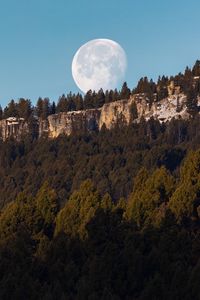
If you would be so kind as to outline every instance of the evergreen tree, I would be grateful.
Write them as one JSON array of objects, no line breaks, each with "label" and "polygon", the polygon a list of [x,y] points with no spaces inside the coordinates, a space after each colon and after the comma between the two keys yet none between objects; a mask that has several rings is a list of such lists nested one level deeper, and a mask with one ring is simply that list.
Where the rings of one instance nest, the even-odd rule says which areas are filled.
[{"label": "evergreen tree", "polygon": [[[143,169],[136,179],[137,185],[135,182],[135,188],[133,193],[129,201],[128,210],[128,215],[140,226],[149,225],[150,222],[155,224],[160,222],[165,215],[163,212],[165,212],[165,207],[172,193],[174,186],[173,179],[170,175],[168,171],[163,167],[156,170],[151,176],[147,178],[147,173]],[[144,183],[141,188],[141,183],[145,182]],[[145,181],[145,177],[148,179]]]},{"label": "evergreen tree", "polygon": [[3,111],[1,105],[0,106],[0,120],[4,119],[3,118]]},{"label": "evergreen tree", "polygon": [[120,94],[120,98],[123,99],[129,99],[130,98],[131,92],[129,88],[128,87],[126,82],[124,82],[122,86],[122,88]]},{"label": "evergreen tree", "polygon": [[137,120],[138,116],[137,106],[135,102],[134,101],[131,105],[130,110],[131,117],[130,122],[132,123],[136,118]]},{"label": "evergreen tree", "polygon": [[43,107],[42,116],[41,114],[42,119],[47,119],[47,118],[50,114],[50,102],[49,98],[44,98],[43,103]]},{"label": "evergreen tree", "polygon": [[168,82],[169,82],[167,77],[163,76],[162,75],[162,79],[161,77],[158,78],[157,87],[157,97],[158,101],[159,101],[167,97],[168,97]]},{"label": "evergreen tree", "polygon": [[190,152],[181,168],[181,176],[179,184],[176,190],[170,199],[169,206],[172,211],[180,223],[183,220],[191,218],[198,219],[200,211],[200,178],[199,174],[200,168],[200,151],[192,152],[194,151]]},{"label": "evergreen tree", "polygon": [[56,111],[57,113],[64,112],[68,112],[69,110],[69,106],[66,96],[63,94],[59,99],[57,105]]},{"label": "evergreen tree", "polygon": [[69,235],[75,236],[78,235],[83,238],[87,237],[86,225],[90,220],[94,216],[95,212],[100,205],[100,196],[94,187],[91,181],[87,180],[88,181],[83,182],[81,186],[79,191],[73,193],[69,200],[67,202],[64,208],[59,212],[56,223],[56,233],[62,232],[62,231]]},{"label": "evergreen tree", "polygon": [[19,117],[24,118],[26,120],[28,120],[32,113],[32,108],[31,101],[29,100],[25,100],[27,99],[20,98],[17,107]]},{"label": "evergreen tree", "polygon": [[92,90],[90,90],[85,94],[84,99],[84,109],[90,109],[94,108],[94,103],[93,98],[94,100],[95,93],[92,92]]},{"label": "evergreen tree", "polygon": [[84,105],[83,102],[83,98],[81,94],[79,92],[75,98],[75,102],[76,110],[83,110]]},{"label": "evergreen tree", "polygon": [[17,105],[14,100],[11,100],[8,105],[8,106],[5,107],[4,111],[3,115],[4,113],[4,118],[13,117],[18,117]]},{"label": "evergreen tree", "polygon": [[197,93],[194,89],[192,85],[190,88],[189,87],[186,93],[187,97],[187,102],[186,104],[188,112],[192,115],[196,114],[198,112],[197,99]]},{"label": "evergreen tree", "polygon": [[200,60],[197,60],[195,64],[192,69],[192,75],[194,76],[198,76],[196,77],[200,76]]},{"label": "evergreen tree", "polygon": [[97,101],[96,105],[97,109],[99,107],[102,107],[104,105],[105,101],[105,95],[103,91],[103,89],[100,89],[97,94],[96,97],[96,103]]},{"label": "evergreen tree", "polygon": [[42,98],[39,98],[36,105],[36,112],[38,117],[41,118],[42,117],[43,109],[43,102]]},{"label": "evergreen tree", "polygon": [[54,101],[53,102],[51,106],[50,113],[51,114],[55,114],[56,112],[56,105]]},{"label": "evergreen tree", "polygon": [[48,182],[45,182],[40,189],[37,194],[36,199],[36,205],[37,209],[42,217],[44,221],[44,225],[43,226],[48,228],[54,224],[54,222],[56,215],[58,211],[58,205],[57,196],[54,190],[50,188]]}]

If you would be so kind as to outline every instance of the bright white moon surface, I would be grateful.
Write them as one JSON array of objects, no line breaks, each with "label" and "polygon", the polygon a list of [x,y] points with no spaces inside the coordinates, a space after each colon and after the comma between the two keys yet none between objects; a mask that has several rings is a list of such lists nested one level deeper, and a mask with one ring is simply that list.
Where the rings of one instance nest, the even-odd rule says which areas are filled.
[{"label": "bright white moon surface", "polygon": [[79,48],[74,57],[72,63],[72,73],[75,83],[85,94],[89,89],[97,91],[101,89],[106,90],[114,89],[123,82],[125,76],[127,65],[127,61],[126,54],[122,47],[116,42],[112,40],[106,39],[96,39],[88,42]]}]

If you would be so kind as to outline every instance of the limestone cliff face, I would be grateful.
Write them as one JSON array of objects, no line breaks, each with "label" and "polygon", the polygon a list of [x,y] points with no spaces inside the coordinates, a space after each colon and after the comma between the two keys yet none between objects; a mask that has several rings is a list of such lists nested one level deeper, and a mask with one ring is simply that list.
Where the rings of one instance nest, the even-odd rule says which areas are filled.
[{"label": "limestone cliff face", "polygon": [[98,129],[99,127],[99,122],[101,111],[101,109],[88,109],[88,110],[63,113],[55,114],[56,115],[51,115],[48,117],[48,121],[49,127],[48,134],[50,138],[54,138],[62,134],[70,135],[74,132],[78,132],[93,131]]},{"label": "limestone cliff face", "polygon": [[124,100],[120,100],[115,102],[104,104],[101,110],[101,113],[99,123],[99,128],[100,130],[104,124],[108,130],[109,129],[113,128],[116,124],[117,123],[121,122],[124,124],[129,124],[131,119],[131,106],[134,101],[135,101],[134,98],[132,98],[128,100],[126,99]]},{"label": "limestone cliff face", "polygon": [[13,138],[19,141],[20,139],[21,141],[22,137],[26,135],[29,131],[29,127],[27,122],[22,118],[19,118],[11,117],[0,121],[0,136],[3,141],[4,141],[7,139],[12,137]]},{"label": "limestone cliff face", "polygon": [[40,135],[46,131],[48,131],[48,135],[50,138],[54,138],[62,134],[70,135],[76,132],[87,132],[89,131],[100,130],[104,124],[107,129],[111,129],[119,122],[125,124],[129,124],[131,119],[131,105],[134,101],[134,99],[128,99],[105,104],[104,104],[102,108],[96,109],[90,109],[83,111],[78,111],[63,113],[48,116],[48,130],[47,128],[47,124],[44,125],[44,120],[40,126],[41,130],[40,131]]},{"label": "limestone cliff face", "polygon": [[49,136],[49,124],[48,119],[46,120],[39,119],[38,122],[39,134],[38,132],[39,137],[43,136],[44,135]]},{"label": "limestone cliff face", "polygon": [[[186,103],[187,99],[187,98],[184,94],[180,93],[176,93],[160,101],[155,102],[151,105],[150,105],[148,100],[145,96],[144,94],[136,95],[135,94],[132,98],[134,102],[135,101],[137,107],[138,117],[138,122],[142,116],[143,117],[147,120],[149,120],[152,116],[154,119],[158,119],[161,122],[165,122],[169,121],[173,118],[177,119],[178,118],[188,119],[190,115],[187,111]],[[199,104],[200,106],[200,100],[199,102],[198,106]]]},{"label": "limestone cliff face", "polygon": [[[28,133],[32,135],[31,128],[37,131],[34,136],[41,136],[45,135],[51,138],[55,138],[62,134],[69,135],[79,132],[90,132],[96,130],[100,130],[104,125],[108,129],[113,128],[117,123],[127,125],[131,122],[139,122],[142,116],[147,120],[148,120],[152,117],[159,120],[161,122],[166,122],[174,118],[189,118],[186,105],[186,99],[185,95],[177,92],[165,99],[158,102],[153,102],[152,106],[144,94],[140,94],[132,96],[128,99],[113,102],[104,104],[102,108],[96,109],[89,109],[82,111],[76,111],[56,114],[54,115],[50,115],[47,120],[41,120],[35,119],[34,123],[35,123],[33,128],[23,118],[10,118],[0,121],[0,136],[4,141],[8,138],[13,137],[17,140],[19,140]],[[137,119],[133,119],[133,104],[137,111]],[[199,97],[198,105],[200,106],[200,99]]]}]

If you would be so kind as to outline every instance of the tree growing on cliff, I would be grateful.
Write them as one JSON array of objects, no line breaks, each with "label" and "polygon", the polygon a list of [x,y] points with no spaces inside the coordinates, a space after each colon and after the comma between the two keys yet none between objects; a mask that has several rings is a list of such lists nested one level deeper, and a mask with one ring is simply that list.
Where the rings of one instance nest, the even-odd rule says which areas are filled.
[{"label": "tree growing on cliff", "polygon": [[50,114],[55,114],[56,112],[56,105],[54,101],[53,102],[50,109]]},{"label": "tree growing on cliff", "polygon": [[163,76],[161,77],[159,76],[157,84],[157,89],[156,87],[157,93],[157,100],[159,101],[167,97],[168,97],[168,84],[169,82],[168,77]]},{"label": "tree growing on cliff", "polygon": [[200,76],[200,60],[197,60],[195,64],[192,69],[192,72],[193,76]]},{"label": "tree growing on cliff", "polygon": [[3,118],[3,111],[1,105],[0,106],[0,120],[4,119]]},{"label": "tree growing on cliff", "polygon": [[18,116],[17,105],[14,100],[11,100],[7,106],[5,108],[3,114],[4,118],[12,117],[16,117]]},{"label": "tree growing on cliff", "polygon": [[141,78],[138,83],[136,89],[133,90],[133,95],[134,93],[141,94],[139,93],[146,94],[146,95],[150,103],[151,104],[154,100],[154,95],[156,92],[156,85],[151,78],[150,82],[149,79],[146,77],[143,78]]},{"label": "tree growing on cliff", "polygon": [[131,94],[131,92],[129,88],[128,87],[126,82],[124,82],[124,85],[123,83],[122,88],[120,94],[120,98],[123,99],[129,99]]},{"label": "tree growing on cliff", "polygon": [[198,95],[197,91],[192,87],[194,86],[190,86],[190,88],[189,86],[186,92],[187,100],[186,105],[189,113],[192,115],[196,114],[198,111],[198,101],[197,97]]},{"label": "tree growing on cliff", "polygon": [[90,90],[85,94],[84,99],[84,109],[91,109],[95,107],[94,102],[94,97],[96,97],[96,93],[91,90]]},{"label": "tree growing on cliff", "polygon": [[103,91],[103,89],[100,89],[97,94],[96,97],[96,107],[102,107],[104,105],[105,101],[105,95]]},{"label": "tree growing on cliff", "polygon": [[17,106],[18,116],[25,119],[26,120],[28,120],[29,119],[31,115],[33,110],[32,107],[31,101],[27,99],[27,100],[23,98],[20,98]]},{"label": "tree growing on cliff", "polygon": [[133,102],[130,107],[130,111],[131,117],[130,121],[131,123],[138,118],[138,115],[137,106],[135,102]]},{"label": "tree growing on cliff", "polygon": [[39,98],[36,105],[36,112],[38,117],[44,120],[51,114],[51,107],[49,98],[43,98],[45,99]]}]

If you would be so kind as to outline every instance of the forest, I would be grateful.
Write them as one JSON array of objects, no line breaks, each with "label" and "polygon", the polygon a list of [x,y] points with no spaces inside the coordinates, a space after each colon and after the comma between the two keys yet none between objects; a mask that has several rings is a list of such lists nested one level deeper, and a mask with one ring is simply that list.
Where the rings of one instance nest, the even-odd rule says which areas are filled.
[{"label": "forest", "polygon": [[[58,299],[64,300],[133,299],[139,300],[160,299],[200,299],[200,116],[198,112],[197,101],[199,81],[193,78],[200,75],[200,62],[197,62],[191,71],[188,67],[185,72],[174,77],[188,97],[188,109],[192,112],[189,120],[175,119],[165,124],[153,119],[145,120],[125,126],[118,124],[111,131],[103,127],[100,132],[80,133],[69,136],[60,136],[55,139],[42,138],[36,139],[29,135],[19,142],[12,138],[0,143],[0,299],[7,300],[14,299],[18,300],[37,299],[51,300]],[[1,117],[22,116],[29,119],[34,113],[43,118],[58,111],[59,103],[55,104],[40,99],[35,108],[26,100],[21,99],[17,104],[13,100],[2,112]],[[163,76],[157,84],[144,78],[140,80],[137,87],[132,92],[125,83],[118,97],[127,97],[132,93],[149,93],[149,101],[153,101],[150,96],[155,94],[159,97],[167,96],[166,80]],[[84,105],[90,108],[91,98],[88,102],[83,100]],[[65,97],[64,104],[68,103]]]}]

